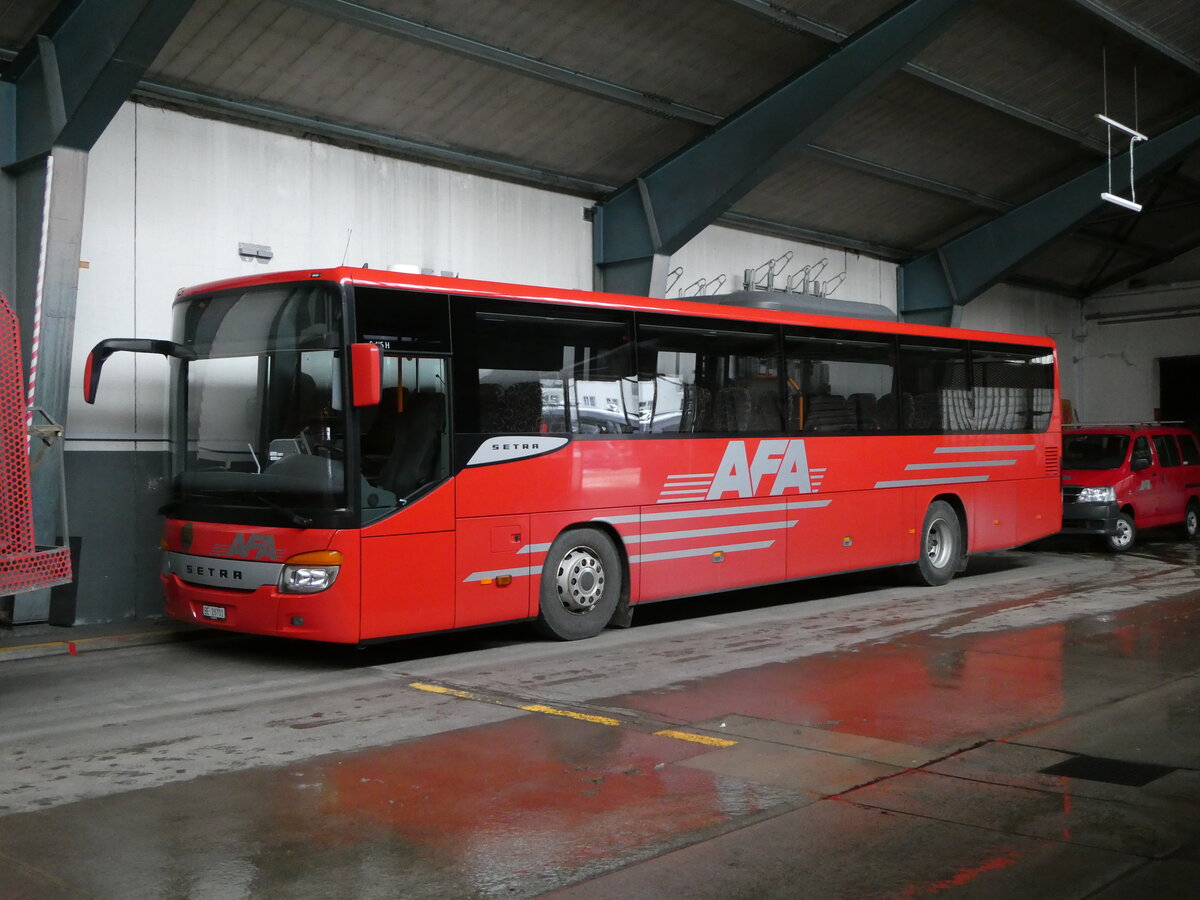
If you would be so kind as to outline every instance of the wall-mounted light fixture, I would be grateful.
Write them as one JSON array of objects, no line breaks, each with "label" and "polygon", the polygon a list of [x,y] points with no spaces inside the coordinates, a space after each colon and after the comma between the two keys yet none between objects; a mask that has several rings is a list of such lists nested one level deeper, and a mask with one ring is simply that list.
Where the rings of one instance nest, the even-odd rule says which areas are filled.
[{"label": "wall-mounted light fixture", "polygon": [[239,243],[238,248],[239,255],[242,259],[249,260],[257,260],[263,263],[269,262],[273,257],[273,252],[270,246],[247,243]]}]

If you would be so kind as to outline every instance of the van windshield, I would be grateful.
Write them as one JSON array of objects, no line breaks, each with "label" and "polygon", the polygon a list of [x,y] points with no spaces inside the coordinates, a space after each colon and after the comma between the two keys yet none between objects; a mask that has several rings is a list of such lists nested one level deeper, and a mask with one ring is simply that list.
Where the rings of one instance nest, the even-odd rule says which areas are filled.
[{"label": "van windshield", "polygon": [[1129,443],[1128,435],[1112,434],[1073,434],[1064,437],[1062,468],[1080,470],[1103,470],[1119,468],[1124,463]]}]

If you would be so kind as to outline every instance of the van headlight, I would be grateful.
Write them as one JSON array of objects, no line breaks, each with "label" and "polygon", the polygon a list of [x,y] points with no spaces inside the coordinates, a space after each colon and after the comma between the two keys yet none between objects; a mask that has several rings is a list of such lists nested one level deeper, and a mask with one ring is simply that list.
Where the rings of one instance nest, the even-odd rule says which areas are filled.
[{"label": "van headlight", "polygon": [[281,591],[287,593],[318,593],[331,587],[335,581],[342,562],[342,554],[337,551],[318,551],[294,555],[286,560],[281,575],[279,585]]},{"label": "van headlight", "polygon": [[1078,502],[1085,503],[1108,502],[1115,502],[1115,488],[1111,486],[1105,487],[1088,487],[1082,488],[1078,498]]}]

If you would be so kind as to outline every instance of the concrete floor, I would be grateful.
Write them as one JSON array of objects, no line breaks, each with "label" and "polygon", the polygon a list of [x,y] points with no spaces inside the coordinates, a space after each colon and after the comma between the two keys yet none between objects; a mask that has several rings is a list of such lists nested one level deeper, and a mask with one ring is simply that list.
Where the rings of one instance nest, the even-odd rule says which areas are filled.
[{"label": "concrete floor", "polygon": [[[519,627],[411,641],[363,651],[225,636],[30,659],[0,652],[0,897],[379,898],[553,897],[1100,898],[1200,896],[1200,561],[1197,547],[1151,537],[1133,554],[1115,558],[1060,539],[1021,551],[977,557],[966,574],[942,589],[900,587],[888,571],[668,603],[637,611],[634,627],[574,645],[541,642]],[[0,641],[1,652],[20,642],[19,632]]]}]

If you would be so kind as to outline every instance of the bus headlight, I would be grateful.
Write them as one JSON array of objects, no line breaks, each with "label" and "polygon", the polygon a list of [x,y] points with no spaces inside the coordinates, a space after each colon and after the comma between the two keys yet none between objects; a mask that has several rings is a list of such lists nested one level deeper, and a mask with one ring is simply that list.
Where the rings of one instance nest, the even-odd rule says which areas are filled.
[{"label": "bus headlight", "polygon": [[317,593],[328,589],[335,581],[342,562],[342,554],[337,551],[318,551],[294,555],[285,561],[279,584],[280,590],[287,593]]},{"label": "bus headlight", "polygon": [[1105,487],[1086,487],[1082,489],[1077,499],[1077,502],[1084,503],[1110,502],[1115,502],[1115,488],[1111,486]]}]

